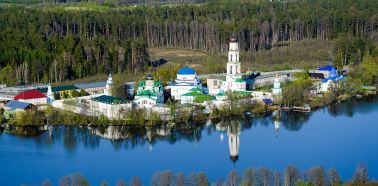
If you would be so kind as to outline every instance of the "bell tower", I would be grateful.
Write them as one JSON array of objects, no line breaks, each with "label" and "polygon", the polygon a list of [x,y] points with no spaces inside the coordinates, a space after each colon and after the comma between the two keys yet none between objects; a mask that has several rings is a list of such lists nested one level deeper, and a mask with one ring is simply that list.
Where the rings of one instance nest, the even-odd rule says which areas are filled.
[{"label": "bell tower", "polygon": [[111,71],[108,77],[108,81],[107,79],[106,86],[104,92],[105,95],[111,96],[111,90],[113,83],[112,74]]},{"label": "bell tower", "polygon": [[235,36],[231,36],[229,40],[229,49],[228,54],[227,71],[227,75],[237,75],[241,73],[240,70],[241,65],[239,59],[239,52],[238,41],[236,37]]}]

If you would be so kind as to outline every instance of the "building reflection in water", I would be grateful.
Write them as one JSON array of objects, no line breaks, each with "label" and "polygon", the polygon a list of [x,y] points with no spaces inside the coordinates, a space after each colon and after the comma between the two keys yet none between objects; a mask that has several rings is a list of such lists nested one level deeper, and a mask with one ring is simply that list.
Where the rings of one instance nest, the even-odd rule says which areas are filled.
[{"label": "building reflection in water", "polygon": [[221,142],[223,142],[224,134],[224,132],[227,132],[228,142],[229,150],[230,160],[235,163],[238,159],[239,157],[238,152],[239,154],[240,138],[241,126],[241,122],[237,120],[229,120],[227,121],[222,121],[217,124],[216,125],[216,130],[221,133],[220,134]]},{"label": "building reflection in water", "polygon": [[274,124],[275,132],[276,136],[275,134],[277,140],[278,138],[278,137],[280,126],[280,122],[277,118],[275,121],[274,119]]},{"label": "building reflection in water", "polygon": [[281,118],[281,111],[277,110],[273,112],[272,115],[273,122],[275,131],[275,136],[277,140],[278,138],[280,128]]},{"label": "building reflection in water", "polygon": [[311,113],[296,113],[290,112],[278,111],[262,117],[250,117],[230,118],[221,120],[217,119],[212,119],[216,124],[209,120],[205,122],[196,124],[192,123],[187,123],[171,125],[147,126],[114,126],[92,127],[75,127],[51,126],[41,129],[37,127],[14,127],[4,128],[2,132],[14,134],[21,136],[35,136],[36,143],[39,148],[49,148],[58,142],[62,142],[67,152],[74,152],[79,144],[92,149],[98,148],[102,139],[110,140],[115,150],[128,149],[133,149],[139,146],[140,147],[148,148],[149,152],[153,150],[154,144],[164,141],[174,145],[176,142],[184,140],[190,143],[199,143],[204,135],[214,135],[214,131],[218,135],[221,143],[228,141],[229,153],[230,159],[235,163],[239,158],[240,134],[242,131],[249,130],[257,126],[266,127],[274,126],[274,133],[277,140],[279,133],[282,128],[289,131],[297,131],[301,129],[303,125],[309,120]]},{"label": "building reflection in water", "polygon": [[233,122],[233,125],[229,125],[228,128],[227,133],[229,141],[229,144],[230,158],[234,163],[238,160],[239,156],[238,155],[239,151],[240,139],[240,128],[241,130],[240,122]]}]

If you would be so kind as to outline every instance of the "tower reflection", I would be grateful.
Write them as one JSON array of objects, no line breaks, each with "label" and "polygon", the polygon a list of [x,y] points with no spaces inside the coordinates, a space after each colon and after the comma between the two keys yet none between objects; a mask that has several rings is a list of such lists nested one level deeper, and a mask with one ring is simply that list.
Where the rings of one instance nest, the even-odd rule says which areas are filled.
[{"label": "tower reflection", "polygon": [[230,158],[234,163],[238,160],[239,156],[238,156],[240,141],[240,131],[241,127],[239,122],[232,122],[232,124],[228,126],[227,134],[228,136],[229,144]]}]

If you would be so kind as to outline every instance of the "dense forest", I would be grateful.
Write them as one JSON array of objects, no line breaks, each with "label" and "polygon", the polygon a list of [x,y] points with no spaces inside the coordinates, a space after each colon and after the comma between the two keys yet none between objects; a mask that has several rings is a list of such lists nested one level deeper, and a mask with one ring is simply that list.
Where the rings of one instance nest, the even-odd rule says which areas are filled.
[{"label": "dense forest", "polygon": [[357,38],[377,40],[378,18],[378,0],[336,0],[332,1],[324,0],[272,1],[235,1],[208,1],[202,5],[181,4],[173,6],[121,6],[111,5],[109,9],[98,11],[90,9],[76,9],[59,5],[17,6],[0,6],[0,82],[9,84],[39,82],[55,82],[86,77],[101,73],[130,71],[134,73],[144,69],[149,63],[148,47],[168,47],[194,49],[207,51],[213,53],[225,52],[227,48],[228,37],[232,34],[238,36],[242,51],[255,52],[269,49],[290,42],[311,39],[322,39],[331,40],[338,37],[342,33],[348,33],[352,38]]}]

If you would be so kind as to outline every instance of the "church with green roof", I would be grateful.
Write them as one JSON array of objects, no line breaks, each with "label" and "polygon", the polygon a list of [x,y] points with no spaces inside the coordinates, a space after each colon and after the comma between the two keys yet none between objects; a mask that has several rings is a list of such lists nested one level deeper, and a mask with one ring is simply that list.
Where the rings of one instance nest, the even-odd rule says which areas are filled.
[{"label": "church with green roof", "polygon": [[161,81],[155,81],[152,75],[148,74],[145,79],[145,80],[139,82],[138,85],[137,92],[135,97],[134,102],[138,107],[143,108],[151,108],[157,104],[165,102],[164,101],[164,90],[163,85]]}]

